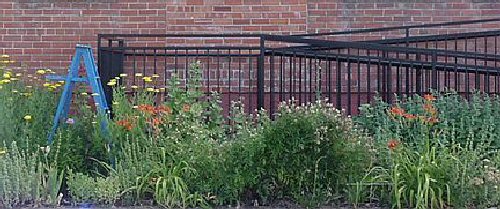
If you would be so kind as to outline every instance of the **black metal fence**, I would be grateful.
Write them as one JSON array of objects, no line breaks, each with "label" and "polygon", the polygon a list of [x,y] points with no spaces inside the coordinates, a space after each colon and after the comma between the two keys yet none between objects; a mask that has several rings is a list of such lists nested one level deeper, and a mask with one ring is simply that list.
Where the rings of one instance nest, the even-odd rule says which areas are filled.
[{"label": "black metal fence", "polygon": [[[312,102],[318,99],[326,99],[350,114],[356,114],[358,105],[370,102],[377,93],[385,100],[391,103],[397,95],[422,94],[433,90],[438,91],[455,90],[467,97],[475,90],[491,93],[500,93],[500,86],[498,44],[499,30],[492,30],[500,26],[500,19],[488,19],[413,26],[406,26],[315,34],[283,35],[241,35],[227,34],[223,35],[129,34],[99,34],[99,67],[104,83],[124,72],[131,76],[125,81],[126,85],[141,88],[165,88],[169,79],[175,73],[185,85],[189,76],[189,64],[200,60],[202,69],[203,91],[207,93],[216,91],[221,94],[223,106],[227,114],[231,101],[238,100],[245,104],[248,112],[262,107],[274,114],[279,102],[293,99],[300,103]],[[140,79],[141,75],[157,76],[155,83],[147,83]],[[106,87],[106,94],[110,95],[110,89]],[[158,97],[167,98],[161,92]]]}]

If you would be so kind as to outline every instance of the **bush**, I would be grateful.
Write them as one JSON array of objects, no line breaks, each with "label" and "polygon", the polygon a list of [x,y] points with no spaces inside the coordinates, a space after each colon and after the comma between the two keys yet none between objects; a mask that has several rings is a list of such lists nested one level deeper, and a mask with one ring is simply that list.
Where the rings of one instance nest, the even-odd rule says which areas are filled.
[{"label": "bush", "polygon": [[342,193],[348,183],[352,182],[360,177],[370,165],[369,151],[370,145],[370,139],[364,136],[352,123],[350,119],[345,117],[331,105],[320,101],[304,106],[296,106],[292,103],[282,105],[274,122],[263,128],[262,134],[258,138],[258,145],[253,158],[254,165],[258,178],[254,187],[265,200],[271,200],[277,198],[291,198],[302,203],[318,206],[328,200],[334,199],[334,195]]}]

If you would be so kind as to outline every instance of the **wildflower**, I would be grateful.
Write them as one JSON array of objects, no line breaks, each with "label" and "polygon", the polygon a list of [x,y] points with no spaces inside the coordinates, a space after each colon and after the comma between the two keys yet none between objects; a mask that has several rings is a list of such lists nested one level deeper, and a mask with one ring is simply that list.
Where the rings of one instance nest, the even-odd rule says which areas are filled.
[{"label": "wildflower", "polygon": [[153,118],[151,122],[151,126],[152,125],[155,127],[161,124],[162,122],[161,118]]},{"label": "wildflower", "polygon": [[42,75],[46,73],[46,71],[42,69],[38,70],[37,69],[36,73]]},{"label": "wildflower", "polygon": [[143,77],[144,82],[152,82],[152,78],[150,77]]},{"label": "wildflower", "polygon": [[397,148],[397,147],[400,143],[398,140],[392,139],[388,141],[388,148],[392,151]]},{"label": "wildflower", "polygon": [[428,113],[432,115],[436,115],[437,113],[436,107],[435,109],[432,104],[424,104],[424,111],[426,111]]},{"label": "wildflower", "polygon": [[116,85],[116,81],[110,81],[106,84],[109,86],[115,86]]},{"label": "wildflower", "polygon": [[125,73],[122,73],[118,76],[122,77],[126,77],[129,76]]},{"label": "wildflower", "polygon": [[8,79],[12,78],[11,77],[11,73],[10,72],[6,72],[3,74],[3,78]]},{"label": "wildflower", "polygon": [[123,119],[125,120],[120,120],[116,122],[117,125],[122,127],[127,130],[130,131],[134,128],[133,127],[132,123],[128,120],[127,120]]},{"label": "wildflower", "polygon": [[93,93],[90,95],[95,96],[99,96],[99,94],[97,93]]},{"label": "wildflower", "polygon": [[428,102],[433,101],[437,99],[431,94],[427,94],[425,95],[424,96],[424,100],[428,101],[430,101]]},{"label": "wildflower", "polygon": [[32,120],[32,116],[30,115],[25,115],[24,118],[25,121],[30,122]]},{"label": "wildflower", "polygon": [[16,73],[15,77],[16,76],[17,77],[21,77],[22,75],[22,73]]},{"label": "wildflower", "polygon": [[156,110],[155,112],[155,107],[154,107],[151,105],[145,104],[141,104],[143,105],[138,105],[137,108],[138,109],[143,112],[145,113],[152,114],[150,115],[155,114]]},{"label": "wildflower", "polygon": [[85,96],[89,94],[85,92],[84,92],[83,92],[80,94]]},{"label": "wildflower", "polygon": [[4,150],[0,150],[0,155],[5,154],[7,152]]},{"label": "wildflower", "polygon": [[414,119],[415,119],[418,117],[412,114],[408,114],[406,113],[402,115],[404,116],[403,117],[407,118],[405,119],[411,119],[409,120]]},{"label": "wildflower", "polygon": [[159,78],[160,77],[159,74],[153,74],[152,77],[155,78]]},{"label": "wildflower", "polygon": [[49,83],[45,83],[44,82],[43,87],[48,87],[52,85]]},{"label": "wildflower", "polygon": [[141,73],[136,73],[135,76],[138,77],[142,77],[144,75]]},{"label": "wildflower", "polygon": [[145,91],[150,92],[154,92],[154,88],[149,87],[145,89],[147,90]]},{"label": "wildflower", "polygon": [[155,108],[155,113],[158,114],[164,114],[168,115],[172,114],[172,109],[168,106],[160,106]]},{"label": "wildflower", "polygon": [[158,89],[161,91],[159,92],[165,92],[166,88],[162,87]]},{"label": "wildflower", "polygon": [[9,58],[11,56],[7,55],[1,55],[1,58]]},{"label": "wildflower", "polygon": [[11,83],[10,82],[12,81],[8,79],[5,79],[1,81],[5,84]]},{"label": "wildflower", "polygon": [[427,119],[427,122],[432,125],[433,124],[438,123],[439,122],[438,118],[434,117],[431,117]]},{"label": "wildflower", "polygon": [[184,112],[189,112],[190,110],[190,105],[188,104],[184,104],[182,109],[183,109]]},{"label": "wildflower", "polygon": [[131,88],[133,89],[137,89],[139,87],[135,85],[132,85]]},{"label": "wildflower", "polygon": [[73,118],[67,118],[65,122],[67,124],[74,124],[75,122]]},{"label": "wildflower", "polygon": [[390,109],[390,113],[393,115],[397,115],[402,116],[404,113],[405,115],[405,113],[404,109],[403,109],[399,107],[393,107]]}]

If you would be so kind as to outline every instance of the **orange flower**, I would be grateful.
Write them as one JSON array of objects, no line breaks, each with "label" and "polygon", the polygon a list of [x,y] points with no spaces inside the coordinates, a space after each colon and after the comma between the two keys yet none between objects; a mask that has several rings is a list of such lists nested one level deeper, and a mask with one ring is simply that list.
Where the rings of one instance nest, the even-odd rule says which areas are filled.
[{"label": "orange flower", "polygon": [[151,123],[153,126],[157,126],[161,124],[162,122],[161,118],[153,118]]},{"label": "orange flower", "polygon": [[431,118],[427,118],[427,121],[425,121],[432,125],[433,124],[438,123],[439,122],[438,118],[434,117],[429,117]]},{"label": "orange flower", "polygon": [[404,113],[405,115],[405,113],[404,109],[397,107],[393,107],[390,109],[390,113],[393,115],[398,115],[402,116]]},{"label": "orange flower", "polygon": [[403,114],[403,118],[404,117],[408,119],[415,119],[418,117],[412,114],[405,114],[407,113]]},{"label": "orange flower", "polygon": [[390,140],[389,140],[387,145],[390,150],[392,151],[397,148],[397,147],[400,143],[398,140],[392,139]]},{"label": "orange flower", "polygon": [[132,124],[129,120],[123,119],[124,120],[120,120],[115,123],[120,126],[129,131],[131,131],[133,129],[133,125]]},{"label": "orange flower", "polygon": [[432,104],[424,104],[423,108],[425,109],[423,110],[430,114],[434,116],[435,114],[436,116],[437,112],[436,108],[434,108]]},{"label": "orange flower", "polygon": [[190,105],[188,104],[184,104],[183,107],[183,111],[185,112],[189,112],[190,110]]},{"label": "orange flower", "polygon": [[151,114],[151,115],[155,114],[155,108],[151,105],[145,104],[141,104],[143,105],[138,105],[138,109],[143,112],[146,113]]},{"label": "orange flower", "polygon": [[433,101],[437,99],[431,94],[427,94],[425,95],[424,96],[424,100],[429,101]]},{"label": "orange flower", "polygon": [[168,106],[163,106],[165,105],[157,107],[155,109],[155,113],[158,114],[164,114],[168,115],[172,114],[172,109]]}]

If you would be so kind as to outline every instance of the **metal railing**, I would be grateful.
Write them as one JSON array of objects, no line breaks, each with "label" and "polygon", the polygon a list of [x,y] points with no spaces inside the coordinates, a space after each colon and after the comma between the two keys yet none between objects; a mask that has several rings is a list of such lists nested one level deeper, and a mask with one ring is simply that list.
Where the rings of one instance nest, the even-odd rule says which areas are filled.
[{"label": "metal railing", "polygon": [[[231,101],[241,100],[246,106],[248,113],[260,108],[266,108],[271,114],[275,112],[280,101],[293,99],[301,103],[310,102],[319,99],[327,99],[339,108],[345,109],[348,114],[356,114],[358,105],[372,101],[373,96],[379,95],[388,102],[394,101],[396,96],[415,94],[423,94],[432,90],[438,91],[455,90],[467,97],[475,90],[491,93],[500,93],[500,86],[498,44],[499,30],[490,30],[494,25],[500,23],[500,19],[488,19],[423,25],[365,29],[342,32],[291,35],[235,34],[200,34],[99,34],[99,68],[104,82],[122,73],[132,75],[124,81],[129,86],[165,88],[169,79],[175,74],[181,79],[181,85],[185,85],[189,77],[189,64],[196,61],[201,61],[203,91],[208,94],[213,91],[219,92],[222,98],[222,105],[228,115]],[[146,83],[134,75],[138,73],[144,75],[154,75],[158,77],[154,83]],[[158,93],[159,98],[168,99],[164,93]],[[385,32],[384,38],[372,39]],[[426,30],[426,35],[418,34],[422,30]],[[106,93],[111,94],[110,88],[106,87]],[[344,40],[351,37],[355,40]],[[428,34],[434,30],[436,34]]]}]

